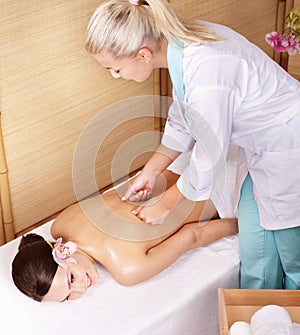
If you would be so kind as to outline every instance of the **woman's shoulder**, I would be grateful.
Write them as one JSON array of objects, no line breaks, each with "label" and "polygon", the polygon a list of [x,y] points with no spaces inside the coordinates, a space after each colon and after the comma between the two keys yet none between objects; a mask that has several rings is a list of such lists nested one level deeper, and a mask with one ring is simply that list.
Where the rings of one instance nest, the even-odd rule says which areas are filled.
[{"label": "woman's shoulder", "polygon": [[79,202],[68,207],[61,212],[55,219],[51,227],[51,233],[54,238],[62,237],[64,239],[68,239],[70,240],[85,229],[86,225],[86,219],[82,211]]}]

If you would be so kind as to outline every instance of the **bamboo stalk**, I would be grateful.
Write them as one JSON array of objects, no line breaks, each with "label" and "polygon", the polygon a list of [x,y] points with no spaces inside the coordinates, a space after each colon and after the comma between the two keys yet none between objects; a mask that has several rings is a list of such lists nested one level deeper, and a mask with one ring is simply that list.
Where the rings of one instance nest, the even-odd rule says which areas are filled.
[{"label": "bamboo stalk", "polygon": [[163,97],[161,106],[161,116],[162,120],[161,125],[161,131],[163,131],[168,112],[167,100],[168,92],[168,85],[169,87],[168,80],[169,76],[168,74],[168,70],[166,69],[161,69],[160,83],[161,95]]},{"label": "bamboo stalk", "polygon": [[0,246],[6,243],[5,237],[4,226],[2,216],[2,208],[0,203]]},{"label": "bamboo stalk", "polygon": [[[154,72],[153,84],[154,102],[154,131],[156,131],[160,132],[161,130],[161,120],[162,106],[161,97],[161,86],[160,84],[161,80],[161,73],[160,69],[155,69]],[[160,136],[155,136],[155,142],[156,140],[155,147],[159,146],[160,140]]]},{"label": "bamboo stalk", "polygon": [[[276,31],[282,33],[283,33],[284,29],[285,13],[286,2],[285,0],[283,1],[278,1],[277,14]],[[274,51],[274,59],[277,63],[281,64],[281,62],[282,54]]]},{"label": "bamboo stalk", "polygon": [[2,131],[1,122],[1,113],[0,116],[0,194],[1,216],[1,228],[0,235],[2,232],[2,235],[0,243],[4,243],[9,241],[15,238],[13,223],[12,209],[11,204],[11,200],[9,186],[8,176],[8,172],[5,153],[4,148]]},{"label": "bamboo stalk", "polygon": [[286,17],[294,6],[294,0],[286,0],[286,8],[285,15]]},{"label": "bamboo stalk", "polygon": [[[287,28],[286,27],[286,23],[285,20],[287,16],[293,7],[294,5],[294,0],[286,0],[285,3],[285,9],[283,21],[283,29]],[[289,56],[287,52],[283,52],[281,56],[280,64],[285,70],[289,70],[288,69]]]}]

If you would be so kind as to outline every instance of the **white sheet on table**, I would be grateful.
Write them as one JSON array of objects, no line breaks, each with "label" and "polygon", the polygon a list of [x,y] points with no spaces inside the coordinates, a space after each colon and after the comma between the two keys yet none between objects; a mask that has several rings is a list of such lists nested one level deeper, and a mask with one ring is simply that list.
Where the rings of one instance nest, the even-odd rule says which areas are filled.
[{"label": "white sheet on table", "polygon": [[[79,334],[98,335],[177,335],[218,335],[217,298],[217,287],[238,288],[238,237],[234,235],[223,239],[203,248],[190,251],[181,257],[170,267],[150,280],[131,287],[124,287],[115,282],[107,271],[100,266],[98,268],[101,278],[98,284],[89,289],[81,299],[62,303],[49,302],[39,303],[28,298],[22,294],[15,288],[10,275],[11,261],[17,250],[19,238],[5,245],[0,248],[0,267],[1,334],[16,334],[33,335],[37,334],[52,335],[58,332],[64,335],[75,335]],[[34,230],[42,235],[51,239],[49,231],[50,222]]]}]

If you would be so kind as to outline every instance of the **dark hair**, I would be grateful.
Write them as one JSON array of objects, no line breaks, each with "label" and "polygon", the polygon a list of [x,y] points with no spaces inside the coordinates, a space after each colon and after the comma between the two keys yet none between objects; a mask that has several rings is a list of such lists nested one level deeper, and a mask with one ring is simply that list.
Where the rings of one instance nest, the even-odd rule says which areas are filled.
[{"label": "dark hair", "polygon": [[12,277],[15,284],[21,292],[37,301],[41,301],[43,297],[49,290],[58,267],[52,256],[52,249],[48,242],[42,237],[36,234],[31,233],[23,236],[19,245],[18,251],[12,263]]}]

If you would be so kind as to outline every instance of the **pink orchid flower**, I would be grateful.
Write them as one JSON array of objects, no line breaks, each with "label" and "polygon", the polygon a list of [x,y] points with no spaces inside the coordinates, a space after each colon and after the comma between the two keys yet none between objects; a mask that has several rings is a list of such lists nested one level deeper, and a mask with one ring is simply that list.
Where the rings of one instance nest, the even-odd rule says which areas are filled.
[{"label": "pink orchid flower", "polygon": [[62,238],[59,238],[56,242],[52,252],[53,257],[56,263],[64,268],[67,268],[67,262],[71,262],[72,263],[77,264],[76,260],[72,257],[71,256],[76,250],[77,249],[77,245],[76,244],[72,242],[62,243]]},{"label": "pink orchid flower", "polygon": [[300,52],[300,45],[293,31],[294,30],[290,30],[289,34],[281,35],[280,33],[276,32],[272,32],[266,35],[265,40],[266,38],[266,41],[275,51],[280,52],[287,52],[291,55],[294,55]]},{"label": "pink orchid flower", "polygon": [[290,30],[290,34],[284,37],[281,42],[284,47],[285,47],[285,51],[287,51],[289,55],[294,55],[300,52],[300,46],[298,41],[297,40],[293,30]]},{"label": "pink orchid flower", "polygon": [[290,55],[300,54],[300,11],[294,8],[290,12],[290,13],[287,17],[287,28],[283,34],[274,31],[270,33],[268,33],[265,37],[266,42],[277,52],[286,52]]},{"label": "pink orchid flower", "polygon": [[274,31],[272,32],[267,34],[265,38],[267,43],[276,51],[279,52],[283,52],[285,51],[285,47],[282,44],[282,35],[279,33]]}]

